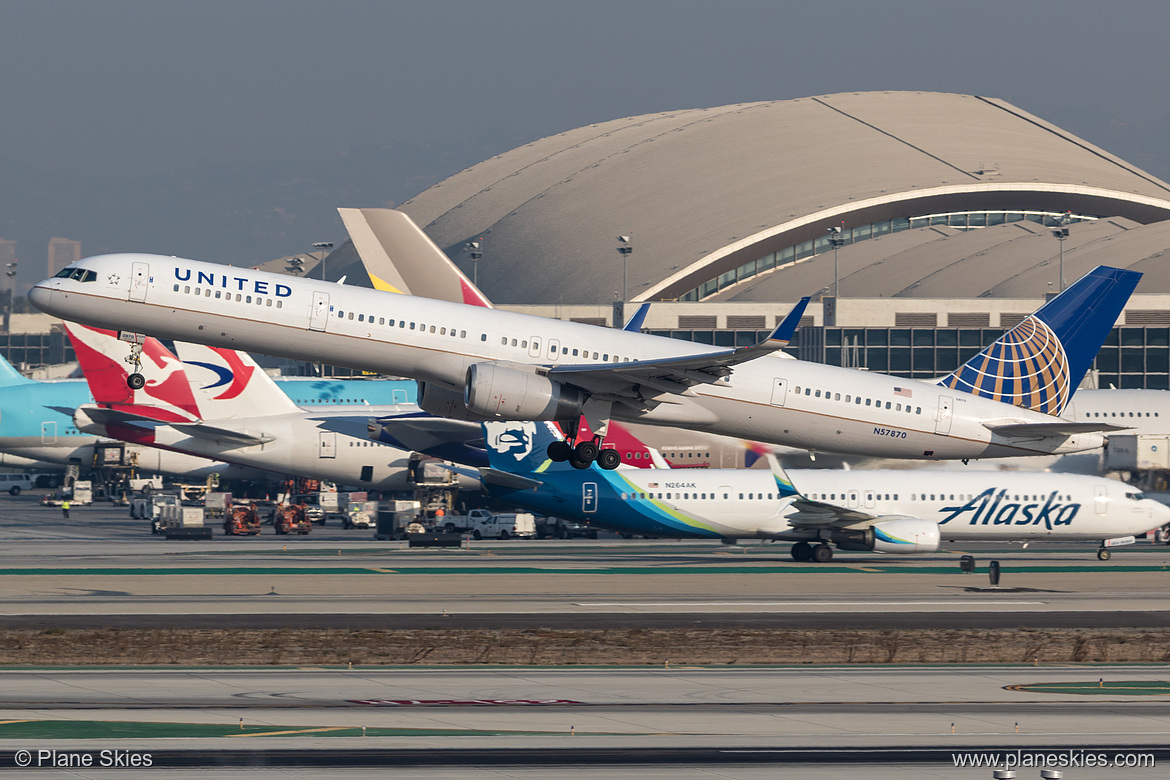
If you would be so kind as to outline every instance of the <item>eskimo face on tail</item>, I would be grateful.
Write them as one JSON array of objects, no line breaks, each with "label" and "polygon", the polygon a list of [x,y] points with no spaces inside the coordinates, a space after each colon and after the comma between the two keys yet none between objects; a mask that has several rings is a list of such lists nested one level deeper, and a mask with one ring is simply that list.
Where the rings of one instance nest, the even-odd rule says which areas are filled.
[{"label": "eskimo face on tail", "polygon": [[493,452],[506,456],[510,456],[517,462],[522,461],[534,451],[534,442],[537,434],[535,422],[489,422],[484,424],[487,434],[487,445]]},{"label": "eskimo face on tail", "polygon": [[996,400],[1051,415],[1060,415],[1069,401],[1071,388],[1069,362],[1065,349],[1052,329],[1035,316],[1029,316],[980,353],[942,381],[941,385],[967,393]]}]

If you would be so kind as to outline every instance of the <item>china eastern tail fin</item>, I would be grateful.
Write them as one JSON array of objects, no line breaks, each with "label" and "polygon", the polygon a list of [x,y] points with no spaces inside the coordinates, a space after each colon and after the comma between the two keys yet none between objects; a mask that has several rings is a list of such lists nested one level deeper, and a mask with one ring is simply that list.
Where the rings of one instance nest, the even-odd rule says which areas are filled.
[{"label": "china eastern tail fin", "polygon": [[1063,412],[1142,276],[1139,272],[1100,266],[1084,276],[939,383],[948,388],[1056,416]]},{"label": "china eastern tail fin", "polygon": [[156,339],[147,337],[142,344],[141,365],[137,371],[147,380],[141,389],[133,390],[126,384],[131,368],[125,359],[130,353],[130,344],[119,339],[117,331],[92,328],[71,323],[64,323],[95,402],[101,407],[162,422],[190,422],[199,419],[199,411],[192,394],[181,362]]},{"label": "china eastern tail fin", "polygon": [[294,402],[288,397],[250,356],[239,351],[180,342],[176,342],[175,346],[184,365],[191,388],[202,417],[207,420],[222,420],[271,416],[301,411]]}]

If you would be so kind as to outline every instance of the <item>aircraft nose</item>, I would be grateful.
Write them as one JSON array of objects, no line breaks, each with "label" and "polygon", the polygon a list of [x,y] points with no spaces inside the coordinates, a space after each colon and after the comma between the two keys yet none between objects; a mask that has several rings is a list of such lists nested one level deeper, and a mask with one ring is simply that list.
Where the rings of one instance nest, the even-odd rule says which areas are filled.
[{"label": "aircraft nose", "polygon": [[28,301],[37,308],[48,313],[48,308],[51,304],[52,296],[52,288],[48,286],[45,281],[32,287],[27,295]]}]

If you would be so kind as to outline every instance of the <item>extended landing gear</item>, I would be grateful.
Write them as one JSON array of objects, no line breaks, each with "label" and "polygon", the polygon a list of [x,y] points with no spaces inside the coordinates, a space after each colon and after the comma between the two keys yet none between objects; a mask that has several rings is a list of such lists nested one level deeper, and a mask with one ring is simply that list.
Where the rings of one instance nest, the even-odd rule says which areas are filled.
[{"label": "extended landing gear", "polygon": [[793,559],[801,562],[814,561],[820,563],[825,563],[831,561],[833,557],[833,548],[829,545],[825,543],[821,543],[814,545],[808,542],[801,541],[794,544],[791,549],[791,554]]},{"label": "extended landing gear", "polygon": [[1111,557],[1111,551],[1107,548],[1102,547],[1098,549],[1097,554],[1098,559],[1104,561],[1108,561]]},{"label": "extended landing gear", "polygon": [[146,382],[145,377],[140,373],[141,367],[141,357],[143,349],[143,338],[135,333],[133,336],[134,340],[130,344],[130,352],[125,361],[133,367],[134,371],[128,375],[126,381],[129,388],[133,390],[140,390],[145,386]]},{"label": "extended landing gear", "polygon": [[578,424],[563,424],[569,439],[555,441],[549,444],[546,450],[548,457],[555,462],[568,462],[576,469],[587,469],[595,460],[603,469],[612,470],[617,468],[621,460],[620,453],[612,449],[600,449],[604,438],[600,435],[573,444],[577,434]]},{"label": "extended landing gear", "polygon": [[577,469],[587,469],[595,460],[603,469],[614,470],[620,463],[620,453],[612,449],[600,449],[600,443],[598,439],[579,442],[574,446],[567,441],[561,440],[550,443],[546,451],[549,458],[555,462],[563,462],[567,461]]}]

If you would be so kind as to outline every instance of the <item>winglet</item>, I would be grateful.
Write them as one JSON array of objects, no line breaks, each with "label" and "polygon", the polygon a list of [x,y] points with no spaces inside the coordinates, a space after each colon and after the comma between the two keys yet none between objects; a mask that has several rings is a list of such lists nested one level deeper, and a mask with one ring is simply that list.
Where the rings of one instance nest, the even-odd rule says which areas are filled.
[{"label": "winglet", "polygon": [[780,342],[780,346],[785,346],[791,341],[803,316],[805,310],[810,300],[809,296],[802,297],[785,318],[777,326],[771,335],[763,343]]},{"label": "winglet", "polygon": [[799,491],[795,487],[777,457],[774,453],[769,452],[765,454],[774,478],[776,482],[780,497],[800,495]]},{"label": "winglet", "polygon": [[623,327],[622,330],[629,332],[640,332],[649,310],[650,306],[649,301],[641,304],[637,311],[632,315]]}]

